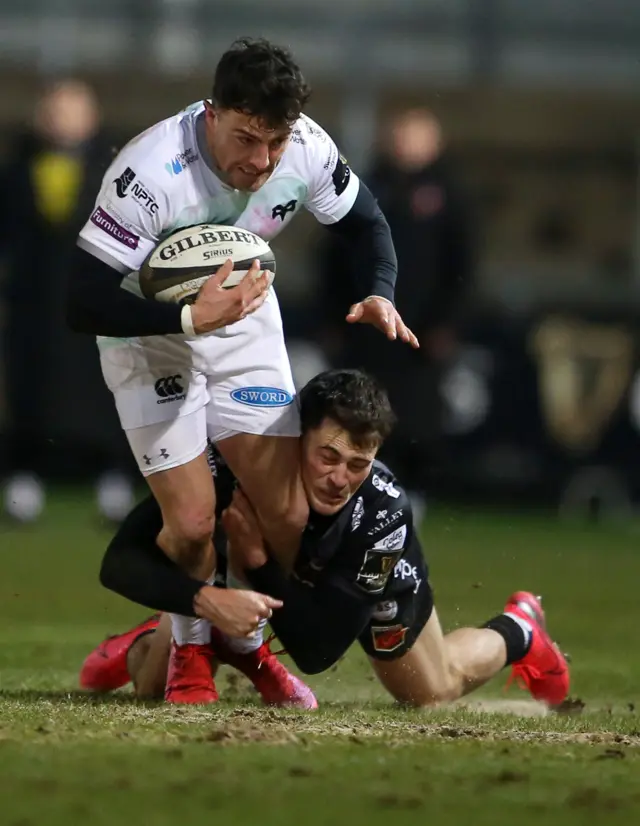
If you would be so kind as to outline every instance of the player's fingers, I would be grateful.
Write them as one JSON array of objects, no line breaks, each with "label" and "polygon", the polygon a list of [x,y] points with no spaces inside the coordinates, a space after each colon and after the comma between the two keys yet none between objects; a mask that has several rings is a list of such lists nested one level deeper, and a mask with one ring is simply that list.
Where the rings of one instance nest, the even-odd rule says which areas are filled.
[{"label": "player's fingers", "polygon": [[267,595],[262,595],[268,608],[272,610],[277,610],[283,606],[283,601],[272,597]]},{"label": "player's fingers", "polygon": [[252,290],[255,286],[261,282],[262,276],[260,275],[259,260],[255,259],[239,283],[238,286],[243,293],[246,294]]},{"label": "player's fingers", "polygon": [[380,329],[384,332],[388,339],[395,340],[397,336],[396,322],[397,314],[392,308],[390,311],[383,309],[378,317]]},{"label": "player's fingers", "polygon": [[217,286],[222,286],[233,270],[234,265],[232,259],[227,259],[220,267],[210,280]]},{"label": "player's fingers", "polygon": [[265,301],[267,297],[268,293],[265,291],[260,295],[250,301],[245,307],[240,318],[244,318],[249,315],[255,312]]},{"label": "player's fingers", "polygon": [[261,603],[258,609],[259,619],[269,619],[272,614],[272,609],[268,606],[264,600],[261,600]]},{"label": "player's fingers", "polygon": [[269,285],[269,278],[266,272],[259,274],[257,270],[254,275],[249,270],[239,284],[239,298],[242,302],[245,308],[253,301],[262,296],[266,297]]},{"label": "player's fingers", "polygon": [[408,328],[406,328],[408,332],[409,336],[409,344],[415,349],[420,349],[420,344],[419,340],[415,334]]},{"label": "player's fingers", "polygon": [[396,328],[398,337],[404,342],[410,343],[411,337],[411,332],[405,324],[402,319],[398,314],[396,320]]},{"label": "player's fingers", "polygon": [[254,259],[247,273],[250,274],[255,278],[260,270],[260,263],[259,259]]},{"label": "player's fingers", "polygon": [[363,304],[361,302],[352,305],[346,318],[347,321],[352,323],[358,321],[362,317],[364,310]]},{"label": "player's fingers", "polygon": [[249,285],[248,294],[248,298],[252,299],[265,294],[265,298],[270,285],[270,275],[269,271],[264,271],[258,276],[257,274],[254,278],[253,283]]}]

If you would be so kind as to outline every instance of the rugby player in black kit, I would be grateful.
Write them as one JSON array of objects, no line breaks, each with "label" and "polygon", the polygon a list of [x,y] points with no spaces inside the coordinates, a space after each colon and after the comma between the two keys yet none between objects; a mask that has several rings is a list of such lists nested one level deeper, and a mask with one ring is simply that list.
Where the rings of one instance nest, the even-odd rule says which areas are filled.
[{"label": "rugby player in black kit", "polygon": [[[222,550],[228,541],[230,578],[238,571],[251,587],[283,602],[270,619],[272,628],[302,673],[318,673],[331,667],[357,639],[368,655],[378,677],[396,700],[419,706],[454,700],[486,682],[507,664],[535,698],[556,706],[566,698],[570,684],[566,661],[546,631],[544,614],[537,598],[521,590],[508,598],[504,611],[478,628],[462,628],[444,636],[434,607],[427,567],[413,522],[410,501],[395,477],[375,456],[392,425],[393,417],[385,392],[370,378],[359,371],[333,370],[316,376],[300,393],[302,432],[302,474],[311,514],[293,570],[286,571],[268,554],[253,510],[225,467],[212,459],[225,535],[217,545]],[[111,543],[104,559],[101,578],[104,585],[132,600],[160,611],[178,611],[208,618],[202,591],[209,586],[182,573],[154,544],[161,513],[151,497],[136,507]],[[105,641],[86,659],[79,679],[84,688],[109,691],[133,678],[139,696],[162,696],[166,675],[170,635],[157,616],[133,630]],[[289,704],[294,692],[278,689],[278,682],[294,678],[277,660],[259,634],[246,640],[232,640],[213,628],[211,658],[245,672],[268,703]],[[313,708],[302,683],[294,705]]]}]

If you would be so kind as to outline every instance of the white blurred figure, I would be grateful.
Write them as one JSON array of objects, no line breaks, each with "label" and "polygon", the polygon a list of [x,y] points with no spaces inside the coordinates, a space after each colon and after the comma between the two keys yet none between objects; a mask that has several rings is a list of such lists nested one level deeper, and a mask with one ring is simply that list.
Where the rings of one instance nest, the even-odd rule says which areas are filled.
[{"label": "white blurred figure", "polygon": [[131,482],[125,475],[115,471],[104,473],[99,479],[96,486],[96,501],[99,512],[103,517],[112,522],[121,522],[133,507],[134,501],[134,494]]},{"label": "white blurred figure", "polygon": [[5,514],[18,522],[25,524],[34,522],[41,517],[44,508],[46,499],[44,486],[41,481],[35,474],[23,473],[12,476],[5,485],[3,491],[3,505]]}]

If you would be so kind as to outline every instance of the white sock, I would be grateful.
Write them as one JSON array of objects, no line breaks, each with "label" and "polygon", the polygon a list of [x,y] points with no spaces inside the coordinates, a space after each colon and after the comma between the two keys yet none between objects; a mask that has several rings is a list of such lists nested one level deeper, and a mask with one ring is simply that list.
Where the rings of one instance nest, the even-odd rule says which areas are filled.
[{"label": "white sock", "polygon": [[236,653],[241,654],[247,654],[257,650],[263,644],[264,638],[263,632],[268,620],[264,619],[260,621],[254,636],[250,638],[243,638],[231,637],[225,634],[223,636],[230,649]]},{"label": "white sock", "polygon": [[[187,644],[206,645],[210,643],[211,639],[211,626],[208,620],[200,618],[183,616],[176,614],[170,614],[173,640],[179,646]],[[215,573],[207,580],[208,584],[212,585],[215,577]]]},{"label": "white sock", "polygon": [[[263,644],[264,638],[263,632],[268,620],[265,619],[260,621],[254,637],[246,638],[231,637],[225,634],[223,636],[230,649],[236,653],[243,654],[247,654],[257,650]],[[248,585],[228,571],[227,574],[227,587],[230,588],[250,590]]]}]

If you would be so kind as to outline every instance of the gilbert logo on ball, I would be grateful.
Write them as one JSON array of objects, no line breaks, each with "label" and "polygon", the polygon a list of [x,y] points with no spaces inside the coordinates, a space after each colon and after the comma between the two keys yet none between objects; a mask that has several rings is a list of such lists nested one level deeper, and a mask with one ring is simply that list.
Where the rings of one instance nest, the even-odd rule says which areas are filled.
[{"label": "gilbert logo on ball", "polygon": [[195,300],[202,285],[229,259],[233,262],[233,270],[224,283],[224,288],[231,288],[239,284],[256,258],[260,263],[260,271],[269,271],[270,284],[275,274],[275,256],[268,243],[259,236],[242,228],[209,224],[204,224],[182,229],[173,233],[158,244],[141,267],[139,277],[141,291],[146,298],[178,304],[191,303]]}]

